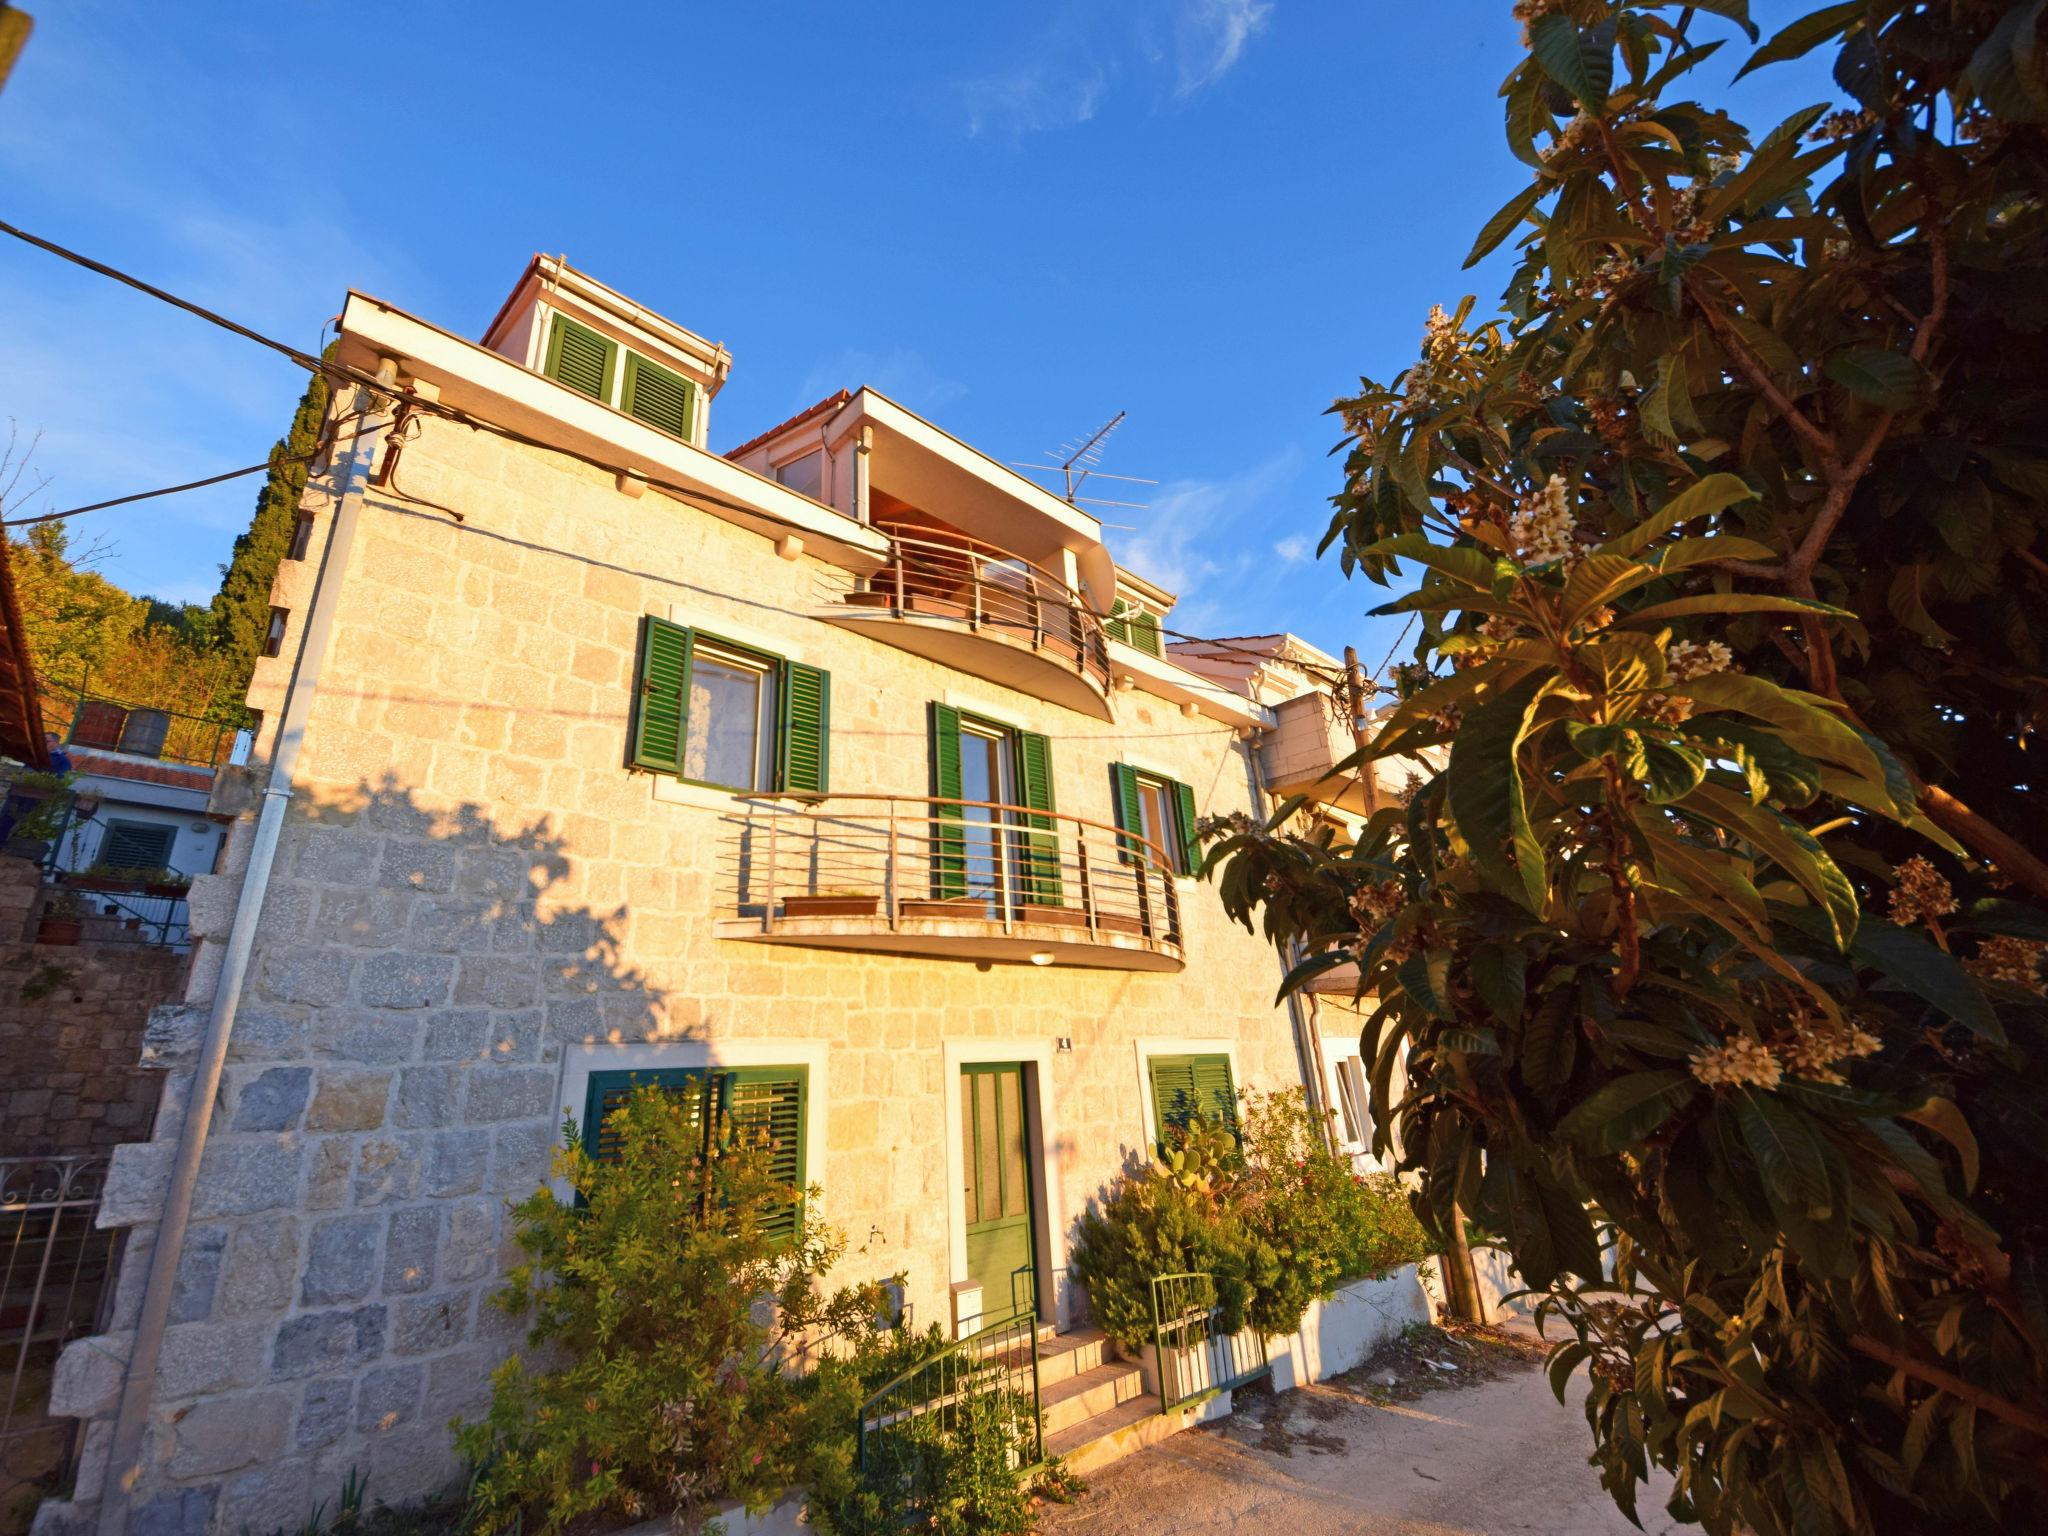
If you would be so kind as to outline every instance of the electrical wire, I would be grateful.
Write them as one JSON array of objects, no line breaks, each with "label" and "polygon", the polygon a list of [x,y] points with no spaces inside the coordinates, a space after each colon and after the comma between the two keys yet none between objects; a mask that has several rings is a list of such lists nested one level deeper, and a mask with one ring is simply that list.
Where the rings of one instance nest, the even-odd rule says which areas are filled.
[{"label": "electrical wire", "polygon": [[[809,525],[694,487],[687,487],[657,479],[634,467],[616,465],[577,450],[550,443],[455,406],[379,381],[374,374],[341,361],[308,353],[121,270],[0,220],[0,232],[188,313],[282,355],[306,370],[388,396],[414,410],[539,450],[570,458],[612,475],[631,475],[685,505],[712,506],[803,534],[816,533]],[[310,461],[316,453],[272,460],[191,482],[133,494],[56,513],[6,521],[5,527],[51,521],[198,488],[266,470],[278,463]],[[1270,653],[1159,625],[1159,633],[1181,641],[1273,663],[1277,658]],[[1345,681],[1344,671],[1297,660],[1283,662],[1336,687]],[[424,503],[459,519],[460,515],[438,504]]]}]

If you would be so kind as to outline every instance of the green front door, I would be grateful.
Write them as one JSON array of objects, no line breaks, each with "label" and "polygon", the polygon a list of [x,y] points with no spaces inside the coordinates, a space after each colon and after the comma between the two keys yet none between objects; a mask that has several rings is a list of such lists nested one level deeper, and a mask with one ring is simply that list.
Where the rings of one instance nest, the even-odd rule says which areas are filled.
[{"label": "green front door", "polygon": [[1036,1312],[1031,1172],[1025,1120],[1023,1066],[1017,1062],[965,1065],[961,1079],[964,1185],[968,1278],[980,1284],[982,1295],[981,1327]]}]

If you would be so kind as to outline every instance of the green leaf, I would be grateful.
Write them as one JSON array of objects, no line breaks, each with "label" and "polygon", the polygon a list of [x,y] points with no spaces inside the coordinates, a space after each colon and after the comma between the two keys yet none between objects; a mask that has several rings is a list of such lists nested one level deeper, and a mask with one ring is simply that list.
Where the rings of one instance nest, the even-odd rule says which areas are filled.
[{"label": "green leaf", "polygon": [[1612,83],[1615,30],[1611,22],[1582,30],[1566,16],[1552,11],[1535,19],[1530,28],[1531,50],[1550,78],[1572,95],[1589,114],[1603,112]]},{"label": "green leaf", "polygon": [[1696,518],[1715,514],[1737,502],[1753,498],[1757,494],[1738,475],[1720,472],[1708,476],[1689,487],[1645,521],[1607,541],[1599,547],[1598,553],[1631,556],[1645,549],[1663,535]]},{"label": "green leaf", "polygon": [[1755,1161],[1773,1206],[1811,1212],[1827,1208],[1830,1194],[1825,1159],[1816,1135],[1800,1113],[1768,1095],[1744,1088],[1734,1096],[1733,1110],[1744,1141]]},{"label": "green leaf", "polygon": [[2006,1037],[1993,1008],[1978,985],[1956,959],[1919,932],[1872,919],[1862,924],[1850,951],[1853,961],[1878,971],[1892,986],[1919,998],[1981,1038],[2003,1045]]},{"label": "green leaf", "polygon": [[1474,867],[1491,888],[1540,914],[1543,904],[1545,862],[1527,816],[1526,792],[1516,753],[1529,728],[1536,707],[1556,678],[1539,676],[1527,678],[1469,713],[1454,741],[1446,776],[1450,812],[1471,850]]},{"label": "green leaf", "polygon": [[1285,976],[1275,997],[1275,1007],[1316,976],[1344,965],[1357,963],[1357,956],[1348,949],[1337,949],[1310,956],[1292,969]]},{"label": "green leaf", "polygon": [[1887,411],[1901,411],[1912,405],[1921,393],[1923,375],[1919,365],[1908,355],[1882,348],[1852,348],[1835,354],[1826,361],[1824,373],[1866,403]]},{"label": "green leaf", "polygon": [[1788,689],[1767,680],[1742,673],[1721,672],[1684,680],[1667,679],[1661,686],[1664,692],[1685,696],[1708,709],[1734,711],[1759,719],[1771,726],[1788,746],[1822,761],[1840,764],[1860,777],[1883,783],[1887,778],[1886,766],[1860,734],[1814,696]]},{"label": "green leaf", "polygon": [[1711,560],[1737,560],[1766,561],[1780,558],[1779,550],[1755,540],[1733,534],[1717,534],[1712,536],[1681,538],[1654,551],[1655,569],[1665,576]]},{"label": "green leaf", "polygon": [[1521,1019],[1526,1007],[1526,985],[1527,955],[1518,947],[1504,944],[1486,943],[1474,947],[1469,964],[1469,978],[1474,990],[1495,1018],[1505,1024],[1512,1024]]},{"label": "green leaf", "polygon": [[1554,1394],[1561,1404],[1565,1402],[1567,1386],[1573,1373],[1580,1364],[1591,1358],[1593,1351],[1590,1345],[1582,1342],[1566,1342],[1554,1349],[1546,1364],[1547,1377]]},{"label": "green leaf", "polygon": [[1560,1133],[1597,1153],[1613,1153],[1633,1147],[1664,1124],[1697,1093],[1699,1086],[1689,1070],[1675,1068],[1629,1074],[1612,1080],[1575,1107],[1559,1125]]},{"label": "green leaf", "polygon": [[1728,18],[1740,25],[1753,42],[1761,34],[1750,16],[1748,0],[1694,0],[1693,8]]},{"label": "green leaf", "polygon": [[1856,617],[1849,611],[1813,600],[1746,593],[1709,593],[1673,599],[1627,614],[1621,622],[1641,624],[1700,614],[1761,613],[1771,612],[1809,613],[1833,617]]},{"label": "green leaf", "polygon": [[1758,68],[1800,57],[1825,40],[1839,34],[1860,18],[1866,9],[1865,0],[1844,0],[1793,21],[1755,53],[1736,75],[1736,80]]},{"label": "green leaf", "polygon": [[1754,807],[1731,792],[1710,784],[1702,784],[1684,802],[1687,814],[1699,814],[1744,838],[1791,876],[1826,914],[1837,949],[1847,950],[1858,928],[1859,909],[1853,887],[1821,845],[1802,827],[1766,807]]},{"label": "green leaf", "polygon": [[1449,954],[1444,951],[1418,951],[1401,963],[1397,975],[1402,989],[1431,1019],[1453,1018],[1455,1011],[1448,984]]},{"label": "green leaf", "polygon": [[1395,569],[1394,562],[1402,559],[1411,560],[1465,585],[1491,595],[1498,559],[1476,548],[1465,545],[1446,546],[1434,543],[1420,532],[1408,532],[1380,540],[1361,552],[1361,558],[1378,557],[1387,560],[1390,570]]},{"label": "green leaf", "polygon": [[1555,188],[1539,180],[1519,193],[1493,215],[1483,227],[1463,265],[1469,269],[1499,245],[1527,216],[1541,198]]},{"label": "green leaf", "polygon": [[1639,777],[1652,804],[1667,804],[1680,800],[1703,782],[1706,769],[1705,758],[1693,749],[1652,740],[1644,742],[1643,767]]},{"label": "green leaf", "polygon": [[1949,1143],[1957,1153],[1963,1172],[1965,1193],[1973,1191],[1977,1182],[1979,1170],[1979,1153],[1976,1139],[1962,1113],[1952,1101],[1941,1097],[1930,1097],[1903,1117],[1933,1131]]},{"label": "green leaf", "polygon": [[1552,126],[1553,116],[1543,99],[1545,78],[1542,71],[1532,62],[1525,62],[1513,75],[1504,90],[1506,135],[1511,152],[1520,160],[1532,167],[1541,168],[1543,161],[1535,142],[1537,134]]}]

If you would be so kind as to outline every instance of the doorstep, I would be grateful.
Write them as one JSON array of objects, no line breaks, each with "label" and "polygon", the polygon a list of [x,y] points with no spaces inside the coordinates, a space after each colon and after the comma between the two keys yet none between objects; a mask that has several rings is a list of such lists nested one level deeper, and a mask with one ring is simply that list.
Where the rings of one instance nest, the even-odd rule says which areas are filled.
[{"label": "doorstep", "polygon": [[1117,1358],[1101,1331],[1090,1328],[1042,1340],[1039,1347],[1039,1382],[1047,1458],[1062,1457],[1069,1469],[1081,1477],[1192,1426],[1229,1413],[1229,1394],[1225,1392],[1161,1415],[1157,1398],[1144,1390],[1140,1366]]}]

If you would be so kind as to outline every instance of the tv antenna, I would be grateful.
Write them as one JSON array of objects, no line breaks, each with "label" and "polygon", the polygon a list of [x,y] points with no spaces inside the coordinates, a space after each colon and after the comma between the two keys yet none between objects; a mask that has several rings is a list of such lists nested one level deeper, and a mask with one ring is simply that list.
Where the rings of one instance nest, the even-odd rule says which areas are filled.
[{"label": "tv antenna", "polygon": [[1077,443],[1070,438],[1047,456],[1062,459],[1058,464],[1030,464],[1013,461],[1013,467],[1063,476],[1064,498],[1071,506],[1087,505],[1145,510],[1149,504],[1084,496],[1079,493],[1090,477],[1146,485],[1158,485],[1155,479],[1110,473],[1099,468],[1110,436],[1125,419],[1128,412],[1120,410],[1107,423]]}]

